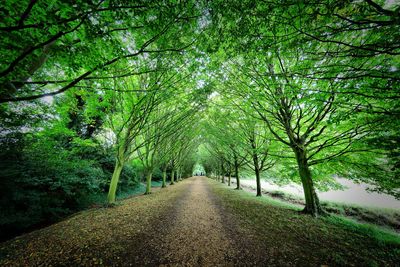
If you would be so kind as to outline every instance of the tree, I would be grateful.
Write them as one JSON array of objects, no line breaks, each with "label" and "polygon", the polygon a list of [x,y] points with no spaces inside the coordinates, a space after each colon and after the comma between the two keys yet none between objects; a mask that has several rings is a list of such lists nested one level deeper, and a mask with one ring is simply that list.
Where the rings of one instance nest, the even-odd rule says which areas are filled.
[{"label": "tree", "polygon": [[[306,202],[305,212],[316,216],[322,212],[314,186],[312,175],[311,166],[328,162],[348,153],[368,151],[368,149],[361,146],[360,140],[368,134],[370,125],[360,114],[355,113],[357,105],[351,111],[341,105],[342,99],[335,94],[334,84],[327,82],[322,82],[311,84],[306,80],[290,78],[290,70],[296,67],[296,60],[289,65],[287,60],[282,58],[280,54],[276,54],[276,56],[268,58],[263,62],[259,61],[250,68],[245,66],[239,70],[244,72],[248,80],[241,80],[239,84],[246,84],[247,90],[243,91],[243,86],[236,93],[247,98],[249,106],[257,112],[277,141],[291,149],[298,166],[298,170],[302,181]],[[318,93],[308,88],[325,88],[331,93]]]},{"label": "tree", "polygon": [[[206,128],[209,136],[210,152],[218,161],[214,169],[218,171],[225,163],[230,162],[226,165],[233,167],[236,180],[236,189],[241,190],[239,169],[247,164],[247,158],[248,154],[244,148],[239,135],[236,132],[239,125],[235,119],[229,116],[230,112],[225,109],[223,105],[217,104],[214,108],[209,108],[210,116],[204,127]],[[215,99],[214,102],[220,101],[222,99]]]},{"label": "tree", "polygon": [[[284,74],[288,79],[300,79],[311,84],[325,82],[334,84],[328,91],[325,86],[309,87],[308,90],[329,95],[333,89],[336,101],[341,98],[340,105],[350,110],[356,109],[356,114],[363,112],[370,125],[369,136],[363,139],[375,150],[379,150],[380,160],[372,160],[367,156],[368,164],[360,164],[360,159],[349,154],[336,158],[335,162],[341,165],[342,173],[347,177],[372,183],[380,191],[396,194],[394,189],[398,184],[399,173],[398,168],[400,160],[397,152],[399,148],[397,140],[399,126],[397,118],[399,114],[398,95],[399,81],[399,24],[397,20],[399,7],[398,3],[388,1],[384,3],[377,1],[334,1],[304,2],[285,0],[278,0],[266,2],[233,1],[228,4],[221,1],[212,1],[212,36],[221,41],[213,47],[222,61],[240,56],[247,57],[253,56],[253,61],[258,64],[257,57],[275,55],[278,50],[286,63],[294,57],[297,66]],[[381,148],[389,148],[385,152]],[[382,166],[382,161],[387,163]]]},{"label": "tree", "polygon": [[254,117],[250,119],[245,119],[245,121],[241,123],[240,129],[242,132],[242,136],[243,140],[246,144],[246,149],[249,155],[251,155],[252,161],[249,161],[248,165],[252,168],[255,173],[256,179],[256,187],[257,191],[256,196],[262,196],[261,179],[261,172],[269,169],[274,166],[275,162],[269,154],[269,148],[271,141],[269,137],[267,137],[268,131],[265,127],[265,125],[260,125],[258,121],[254,121]]},{"label": "tree", "polygon": [[[157,81],[155,81],[151,84],[139,83],[139,81],[132,80],[132,78],[126,78],[125,81],[119,84],[123,88],[129,93],[115,94],[112,100],[115,104],[112,106],[119,109],[119,113],[115,112],[109,117],[111,129],[112,129],[115,135],[115,141],[116,161],[114,171],[110,183],[108,197],[109,204],[115,202],[115,196],[120,174],[125,163],[132,158],[134,152],[140,147],[145,144],[135,142],[140,133],[141,130],[146,124],[152,111],[156,108],[159,100],[160,100],[154,88],[157,88]],[[141,90],[148,92],[129,92],[140,85]]]},{"label": "tree", "polygon": [[[28,3],[9,1],[2,9],[3,16],[7,18],[1,26],[3,41],[0,47],[0,54],[4,59],[0,72],[0,82],[1,86],[0,103],[30,100],[59,94],[81,85],[85,81],[99,81],[133,75],[148,71],[144,69],[137,70],[132,62],[139,56],[150,53],[157,54],[168,52],[180,52],[189,46],[193,40],[189,35],[199,14],[194,3],[168,4],[158,1],[151,4],[145,1],[138,1],[133,4],[126,4],[122,2],[109,2],[89,3],[81,0],[76,3],[55,3],[51,5],[36,1]],[[116,67],[118,72],[112,72]],[[63,66],[62,72],[59,67]]]},{"label": "tree", "polygon": [[[186,110],[181,106],[176,106],[172,108],[171,103],[164,99],[163,106],[158,107],[142,130],[143,134],[138,137],[139,141],[139,144],[143,142],[144,144],[142,148],[138,148],[137,153],[145,168],[145,173],[147,185],[145,194],[151,194],[151,178],[155,167],[165,160],[166,154],[167,151],[161,152],[162,144],[172,136],[177,137],[177,130],[184,127],[186,123],[188,123],[194,114],[192,110]],[[187,147],[179,142],[180,146],[177,154],[178,161],[183,152],[181,149]],[[163,181],[163,185],[165,186],[166,173],[164,172]],[[180,167],[178,167],[178,172],[180,175]],[[166,170],[166,164],[164,163],[165,172]]]}]

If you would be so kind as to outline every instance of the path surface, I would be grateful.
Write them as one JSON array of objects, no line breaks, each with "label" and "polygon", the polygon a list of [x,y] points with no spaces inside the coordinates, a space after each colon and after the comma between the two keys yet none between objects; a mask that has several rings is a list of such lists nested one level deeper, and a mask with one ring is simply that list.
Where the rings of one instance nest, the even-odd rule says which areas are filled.
[{"label": "path surface", "polygon": [[389,266],[398,261],[400,246],[395,244],[381,244],[372,239],[300,214],[296,211],[274,206],[234,190],[203,177],[193,177],[150,195],[134,197],[124,201],[115,207],[89,210],[49,227],[24,235],[0,244],[0,266],[93,266],[97,265],[114,266],[292,266],[348,265],[359,266],[372,265]]},{"label": "path surface", "polygon": [[233,239],[225,229],[222,218],[214,200],[210,197],[209,184],[202,178],[196,177],[191,183],[185,196],[178,202],[175,221],[165,237],[166,250],[163,255],[167,255],[166,262],[177,264],[182,263],[192,265],[200,264],[215,265],[226,263],[228,259],[233,257],[231,248],[235,245]]}]

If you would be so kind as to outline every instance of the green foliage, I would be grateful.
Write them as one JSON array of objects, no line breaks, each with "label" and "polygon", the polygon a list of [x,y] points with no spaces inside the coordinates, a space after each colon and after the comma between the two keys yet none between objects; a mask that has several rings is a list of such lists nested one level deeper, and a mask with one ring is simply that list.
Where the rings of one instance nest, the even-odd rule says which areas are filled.
[{"label": "green foliage", "polygon": [[190,175],[196,163],[202,165],[208,174],[259,173],[278,184],[304,183],[311,206],[318,206],[318,198],[313,189],[328,190],[338,186],[332,178],[336,175],[372,184],[375,190],[400,197],[400,137],[399,102],[400,74],[398,4],[390,1],[340,1],[323,0],[315,2],[291,0],[249,1],[129,1],[12,1],[3,1],[0,11],[1,22],[0,63],[0,182],[4,190],[0,202],[5,209],[4,224],[20,229],[47,221],[55,220],[96,202],[110,187],[109,200],[115,202],[115,194],[130,194],[151,172],[155,181],[161,180],[163,171],[176,172],[177,177]]},{"label": "green foliage", "polygon": [[[40,225],[56,221],[72,213],[88,207],[99,199],[104,199],[115,158],[109,156],[99,144],[91,140],[74,137],[72,133],[66,129],[51,128],[36,134],[8,134],[1,139],[0,170],[2,194],[0,201],[0,205],[2,212],[0,223],[2,230],[0,234],[2,239],[19,232]],[[121,175],[120,192],[131,190],[138,185],[138,176],[134,168],[127,166]]]}]

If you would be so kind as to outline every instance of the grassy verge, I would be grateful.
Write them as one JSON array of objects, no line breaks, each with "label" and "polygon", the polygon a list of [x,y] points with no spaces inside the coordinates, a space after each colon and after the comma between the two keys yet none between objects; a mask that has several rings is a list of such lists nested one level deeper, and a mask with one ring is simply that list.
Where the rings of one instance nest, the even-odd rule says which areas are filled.
[{"label": "grassy verge", "polygon": [[351,219],[333,215],[329,215],[331,216],[322,217],[321,220],[333,224],[337,225],[348,230],[370,237],[383,244],[386,243],[392,243],[400,245],[400,235],[397,234],[391,231],[386,230],[373,225],[359,222]]},{"label": "grassy verge", "polygon": [[[349,218],[358,222],[372,224],[380,227],[386,230],[400,233],[400,211],[392,209],[386,209],[349,204],[337,202],[325,201],[321,201],[321,204],[324,210],[331,214]],[[262,190],[263,194],[272,198],[297,205],[304,205],[304,198],[280,191],[270,191]],[[255,191],[257,187],[245,185],[243,188],[248,190]],[[374,227],[369,224],[370,229]]]},{"label": "grassy verge", "polygon": [[[122,200],[139,195],[144,194],[146,189],[146,185],[143,183],[139,183],[137,186],[129,190],[122,191],[117,193],[117,200]],[[94,196],[91,200],[92,205],[89,205],[89,208],[106,205],[107,203],[107,193],[102,193],[104,194],[99,194]],[[152,181],[152,188],[162,187],[162,181]]]},{"label": "grassy verge", "polygon": [[[298,206],[280,201],[267,196],[261,197],[256,197],[251,192],[232,190],[217,182],[211,181],[213,190],[220,198],[225,208],[235,215],[240,223],[240,229],[250,229],[256,240],[265,246],[266,253],[274,253],[271,258],[285,258],[285,262],[290,262],[294,265],[316,266],[325,265],[377,266],[396,266],[400,258],[400,239],[399,235],[387,232],[372,226],[359,223],[333,215],[326,217],[314,218],[307,215],[300,214]],[[279,262],[271,262],[271,265],[280,264]]]}]

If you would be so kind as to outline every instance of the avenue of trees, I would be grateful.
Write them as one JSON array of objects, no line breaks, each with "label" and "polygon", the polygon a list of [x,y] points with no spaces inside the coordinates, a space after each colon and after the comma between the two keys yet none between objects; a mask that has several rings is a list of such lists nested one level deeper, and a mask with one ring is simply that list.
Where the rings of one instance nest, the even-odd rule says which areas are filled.
[{"label": "avenue of trees", "polygon": [[400,5],[394,1],[297,1],[291,0],[251,1],[118,1],[5,1],[0,4],[0,183],[3,193],[0,199],[2,237],[50,222],[99,202],[112,204],[121,196],[131,194],[144,184],[143,193],[150,195],[153,181],[159,181],[162,188],[191,176],[195,166],[203,166],[206,173],[229,185],[235,179],[235,189],[241,189],[240,176],[251,175],[256,176],[257,196],[261,196],[261,180],[264,176],[279,183],[292,182],[302,183],[306,203],[304,212],[316,216],[323,214],[316,190],[337,186],[332,178],[336,175],[371,184],[375,190],[400,197]]},{"label": "avenue of trees", "polygon": [[[243,1],[233,3],[213,2],[213,8],[220,11],[213,18],[213,26],[220,36],[215,59],[220,62],[221,70],[216,74],[219,84],[216,90],[220,95],[214,104],[237,110],[221,117],[231,125],[224,134],[230,135],[230,147],[243,146],[234,155],[243,152],[248,160],[253,156],[248,152],[249,143],[245,137],[237,139],[242,128],[240,121],[253,120],[253,125],[263,124],[258,132],[265,144],[273,145],[261,155],[268,153],[277,170],[286,169],[288,176],[295,168],[297,177],[303,186],[306,203],[305,212],[317,215],[322,212],[315,187],[329,185],[334,174],[373,184],[377,190],[389,193],[399,197],[399,131],[400,67],[399,27],[399,5],[391,2],[365,1],[271,1],[267,3]],[[215,141],[222,137],[214,135]],[[252,127],[244,127],[247,132]],[[226,140],[219,147],[225,146]]]}]

